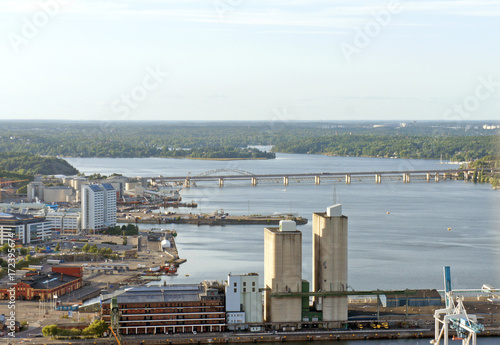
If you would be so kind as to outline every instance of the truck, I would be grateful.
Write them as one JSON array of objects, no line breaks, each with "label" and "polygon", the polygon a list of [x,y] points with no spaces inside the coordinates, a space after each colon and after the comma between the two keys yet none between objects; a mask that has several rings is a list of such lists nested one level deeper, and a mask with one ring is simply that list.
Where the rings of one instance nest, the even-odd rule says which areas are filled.
[{"label": "truck", "polygon": [[63,260],[51,259],[49,259],[45,262],[47,262],[47,264],[53,265],[57,265],[63,262]]},{"label": "truck", "polygon": [[29,265],[29,267],[27,268],[38,270],[40,271],[43,270],[43,266],[41,265]]}]

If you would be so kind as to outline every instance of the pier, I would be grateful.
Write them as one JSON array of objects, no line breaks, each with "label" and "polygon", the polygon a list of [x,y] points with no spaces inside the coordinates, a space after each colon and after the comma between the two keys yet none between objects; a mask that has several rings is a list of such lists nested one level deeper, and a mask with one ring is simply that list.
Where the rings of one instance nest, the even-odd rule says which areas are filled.
[{"label": "pier", "polygon": [[[193,176],[171,176],[149,177],[147,178],[157,183],[170,183],[189,187],[201,182],[212,182],[217,183],[219,187],[224,187],[228,181],[237,182],[248,182],[248,185],[255,187],[262,183],[276,183],[286,186],[292,183],[311,183],[318,185],[325,183],[337,183],[339,182],[349,184],[353,182],[373,182],[377,184],[391,181],[409,183],[413,181],[428,182],[439,182],[449,180],[460,180],[469,181],[472,177],[474,169],[421,170],[389,171],[349,172],[294,173],[268,174],[255,174],[245,171],[233,169],[218,169],[205,172],[201,174]],[[500,169],[493,169],[490,174],[497,173]]]}]

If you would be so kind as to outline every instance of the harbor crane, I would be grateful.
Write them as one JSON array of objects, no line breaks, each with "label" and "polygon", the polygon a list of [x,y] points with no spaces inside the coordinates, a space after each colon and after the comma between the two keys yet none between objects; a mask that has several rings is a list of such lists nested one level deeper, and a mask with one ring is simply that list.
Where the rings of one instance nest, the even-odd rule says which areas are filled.
[{"label": "harbor crane", "polygon": [[[0,181],[0,185],[5,184],[9,184],[13,183],[22,182],[31,181],[27,179],[23,180],[19,180],[5,181]],[[0,187],[0,202],[2,201],[1,186]]]},{"label": "harbor crane", "polygon": [[431,344],[440,345],[442,337],[445,345],[449,345],[449,337],[448,332],[450,328],[456,331],[456,336],[453,336],[453,340],[462,340],[462,345],[477,345],[477,334],[484,330],[484,326],[482,324],[478,323],[476,315],[468,315],[463,304],[463,298],[457,297],[455,303],[452,289],[451,288],[451,272],[449,266],[444,266],[444,278],[445,298],[446,308],[435,310],[434,314],[435,322],[435,338],[431,340]]}]

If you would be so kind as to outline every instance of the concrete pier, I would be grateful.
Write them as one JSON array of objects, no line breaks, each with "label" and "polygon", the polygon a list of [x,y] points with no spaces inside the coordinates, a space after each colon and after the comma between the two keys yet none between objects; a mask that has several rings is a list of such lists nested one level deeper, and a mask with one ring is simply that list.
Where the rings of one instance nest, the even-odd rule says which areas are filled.
[{"label": "concrete pier", "polygon": [[321,180],[320,176],[315,176],[315,185],[319,185],[321,181]]},{"label": "concrete pier", "polygon": [[345,174],[345,180],[346,184],[350,184],[351,182],[351,175],[347,174],[346,176]]},{"label": "concrete pier", "polygon": [[220,178],[219,181],[219,187],[223,187],[224,186],[224,182],[223,178]]},{"label": "concrete pier", "polygon": [[257,178],[253,177],[252,176],[251,181],[252,186],[257,186]]},{"label": "concrete pier", "polygon": [[381,174],[376,174],[375,177],[375,183],[381,183]]},{"label": "concrete pier", "polygon": [[289,185],[289,180],[288,176],[284,176],[283,179],[283,183],[285,186]]}]

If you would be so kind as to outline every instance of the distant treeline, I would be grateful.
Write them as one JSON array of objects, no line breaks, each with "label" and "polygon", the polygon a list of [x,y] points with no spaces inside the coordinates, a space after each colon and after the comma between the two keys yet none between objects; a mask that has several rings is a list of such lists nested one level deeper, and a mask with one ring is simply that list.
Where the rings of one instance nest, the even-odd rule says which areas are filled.
[{"label": "distant treeline", "polygon": [[437,137],[419,136],[391,136],[357,135],[342,135],[280,141],[274,146],[273,151],[277,152],[300,153],[316,153],[343,156],[395,157],[400,158],[433,159],[437,159],[441,157],[446,160],[459,161],[468,161],[495,154],[497,150],[498,136]]},{"label": "distant treeline", "polygon": [[494,142],[498,137],[493,130],[482,129],[482,123],[449,123],[445,122],[403,123],[392,122],[380,125],[368,122],[293,122],[281,121],[259,122],[187,122],[181,123],[159,122],[108,122],[2,121],[0,125],[0,152],[49,156],[76,157],[178,157],[201,158],[272,158],[272,155],[245,148],[254,145],[274,145],[274,152],[305,153],[316,153],[346,156],[369,156],[415,158],[451,159],[460,161],[478,158],[495,152]]}]

